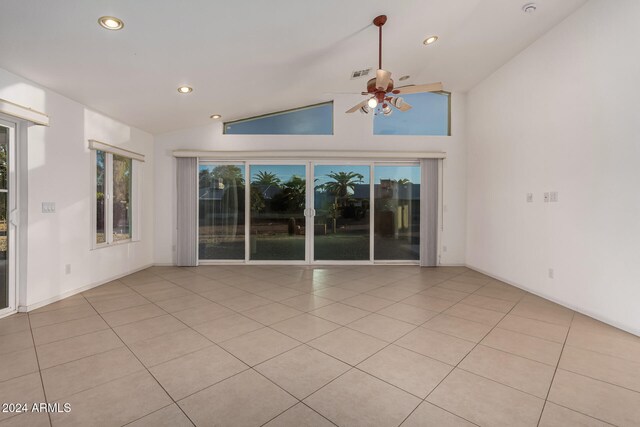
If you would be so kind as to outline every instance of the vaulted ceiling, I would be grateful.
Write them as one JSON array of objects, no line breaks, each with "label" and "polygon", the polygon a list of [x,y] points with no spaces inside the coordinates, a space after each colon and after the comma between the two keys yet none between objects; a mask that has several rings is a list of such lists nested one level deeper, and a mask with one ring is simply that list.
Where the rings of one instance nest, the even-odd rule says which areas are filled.
[{"label": "vaulted ceiling", "polygon": [[[520,9],[530,0],[321,0],[188,0],[2,0],[0,7],[0,67],[27,78],[124,122],[156,134],[178,129],[207,124],[212,113],[223,114],[225,121],[329,100],[337,93],[362,91],[367,78],[350,80],[351,71],[377,66],[377,28],[371,25],[372,17],[386,13],[388,21],[384,28],[384,68],[390,70],[396,79],[404,74],[412,77],[404,83],[415,84],[442,81],[448,91],[467,91],[583,4],[587,0],[534,0],[538,10],[529,16]],[[116,16],[126,22],[122,31],[106,31],[97,24],[97,18],[106,15]],[[439,35],[437,43],[426,47],[422,42],[427,35]],[[184,84],[194,87],[192,94],[180,95],[176,89]]]}]

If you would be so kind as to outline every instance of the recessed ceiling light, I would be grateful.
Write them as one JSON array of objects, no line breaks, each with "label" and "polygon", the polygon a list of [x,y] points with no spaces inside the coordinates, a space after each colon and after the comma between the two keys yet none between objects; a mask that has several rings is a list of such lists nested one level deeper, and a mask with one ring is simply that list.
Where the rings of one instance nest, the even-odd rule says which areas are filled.
[{"label": "recessed ceiling light", "polygon": [[528,14],[533,14],[537,9],[537,5],[534,3],[528,3],[524,5],[523,4],[522,11]]},{"label": "recessed ceiling light", "polygon": [[423,42],[423,44],[428,45],[429,45],[437,41],[438,40],[438,36],[433,35],[426,38]]},{"label": "recessed ceiling light", "polygon": [[177,89],[179,93],[185,94],[189,93],[193,91],[193,88],[192,88],[188,86],[181,86]]},{"label": "recessed ceiling light", "polygon": [[98,23],[104,28],[110,30],[119,30],[123,28],[124,26],[124,22],[118,18],[111,16],[104,16],[100,18],[99,17]]},{"label": "recessed ceiling light", "polygon": [[404,81],[409,79],[410,77],[409,75],[405,75],[401,77],[400,76],[399,81]]},{"label": "recessed ceiling light", "polygon": [[214,114],[209,117],[212,119],[220,119],[222,116],[219,114]]}]

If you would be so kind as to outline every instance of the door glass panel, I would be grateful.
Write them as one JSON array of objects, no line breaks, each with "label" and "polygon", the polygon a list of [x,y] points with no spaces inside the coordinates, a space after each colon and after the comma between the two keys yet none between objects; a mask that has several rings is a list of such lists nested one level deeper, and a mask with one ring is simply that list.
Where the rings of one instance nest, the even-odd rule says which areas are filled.
[{"label": "door glass panel", "polygon": [[363,165],[314,165],[314,206],[316,213],[314,220],[314,260],[370,260],[370,167]]},{"label": "door glass panel", "polygon": [[305,260],[305,220],[304,211],[306,204],[306,167],[302,165],[250,165],[251,176],[250,193],[251,230],[250,243],[250,260]]},{"label": "door glass panel", "polygon": [[96,152],[96,244],[102,244],[106,242],[105,219],[105,176],[106,152],[98,150]]},{"label": "door glass panel", "polygon": [[131,207],[132,173],[132,160],[129,158],[113,155],[113,242],[123,241],[131,239]]},{"label": "door glass panel", "polygon": [[202,164],[199,168],[199,260],[245,260],[245,166],[241,164]]},{"label": "door glass panel", "polygon": [[375,166],[374,170],[375,180],[374,190],[375,198],[374,207],[375,211],[374,220],[374,260],[419,260],[420,216],[420,167],[416,165],[406,166]]},{"label": "door glass panel", "polygon": [[9,171],[8,162],[9,155],[8,151],[10,134],[8,128],[0,126],[0,310],[9,307],[8,267],[7,263],[8,257],[8,201],[9,179],[8,175]]}]

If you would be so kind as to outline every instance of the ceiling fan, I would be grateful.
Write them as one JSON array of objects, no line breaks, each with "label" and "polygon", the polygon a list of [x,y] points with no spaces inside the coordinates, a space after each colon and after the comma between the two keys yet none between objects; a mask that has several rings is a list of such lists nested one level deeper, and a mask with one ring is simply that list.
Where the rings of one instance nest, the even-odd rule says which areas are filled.
[{"label": "ceiling fan", "polygon": [[401,111],[406,111],[412,108],[410,105],[404,102],[403,98],[392,95],[411,94],[425,92],[434,92],[442,90],[442,83],[435,83],[420,85],[413,85],[396,88],[394,90],[394,84],[389,71],[382,69],[382,26],[387,22],[387,15],[380,15],[373,20],[373,24],[379,28],[379,60],[375,78],[370,79],[367,83],[367,91],[361,93],[370,97],[345,112],[352,113],[359,110],[363,113],[367,114],[373,110],[375,114],[381,113],[389,116],[392,112],[392,106]]}]

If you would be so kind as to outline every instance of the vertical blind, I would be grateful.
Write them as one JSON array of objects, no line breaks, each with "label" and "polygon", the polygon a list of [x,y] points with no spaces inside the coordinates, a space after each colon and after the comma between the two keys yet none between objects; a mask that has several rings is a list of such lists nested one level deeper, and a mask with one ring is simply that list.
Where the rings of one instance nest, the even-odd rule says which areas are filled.
[{"label": "vertical blind", "polygon": [[421,266],[426,267],[433,267],[437,266],[438,238],[438,204],[439,182],[439,159],[421,159],[422,176],[421,189],[422,192],[421,197],[422,206],[421,213],[421,235],[422,249]]},{"label": "vertical blind", "polygon": [[198,266],[198,247],[197,243],[198,235],[198,214],[197,210],[198,206],[198,158],[194,157],[186,157],[177,159],[177,254],[176,265],[181,266]]}]

